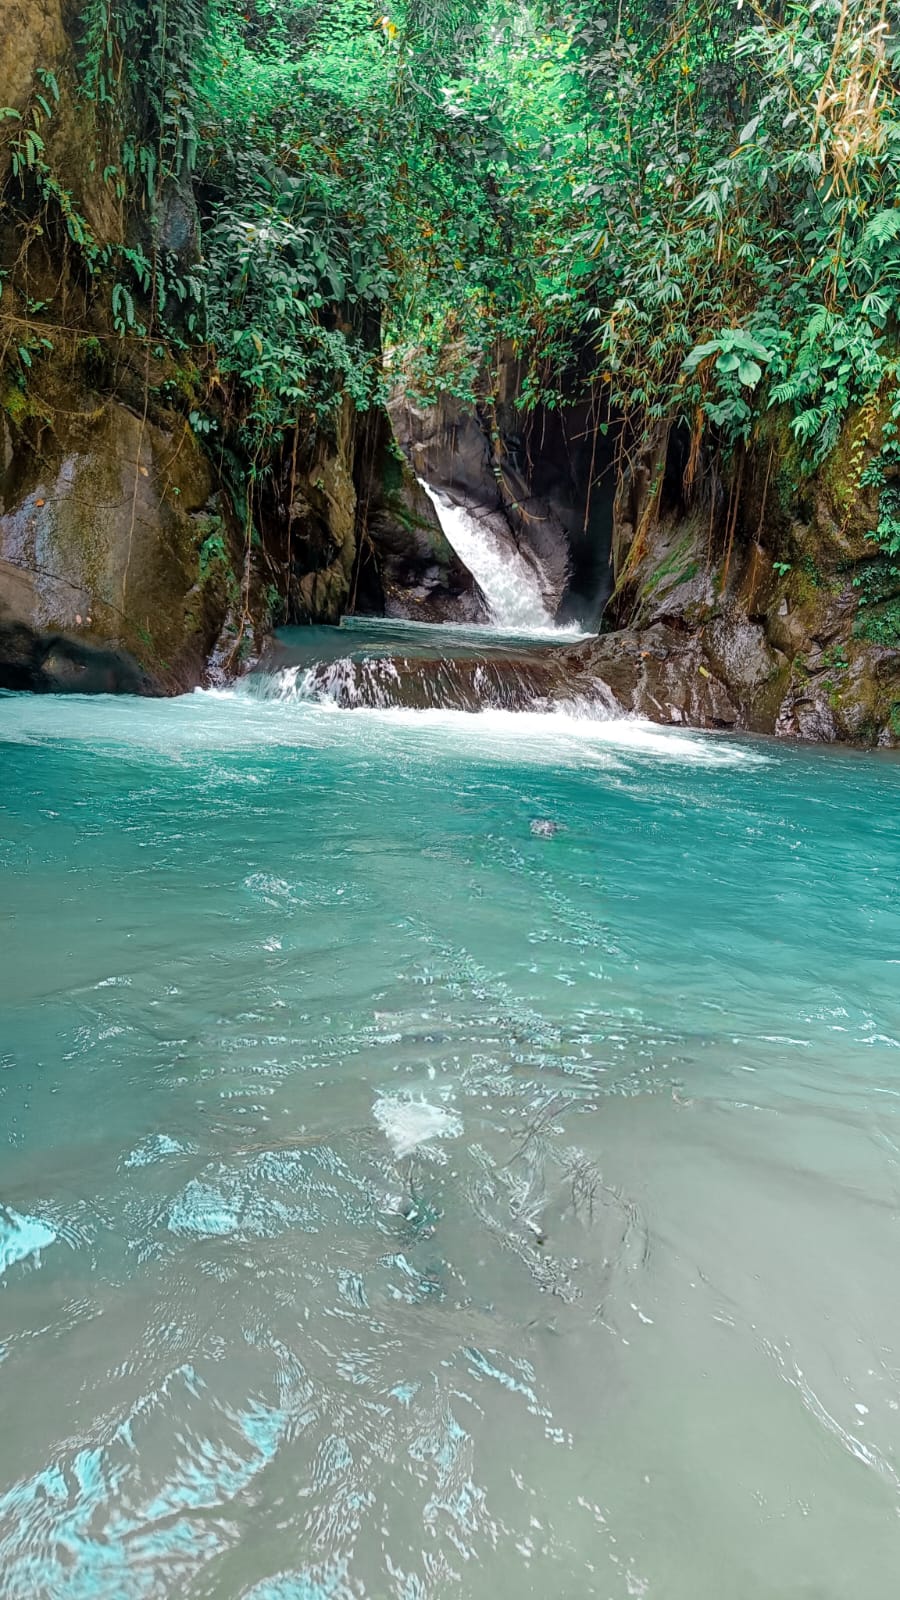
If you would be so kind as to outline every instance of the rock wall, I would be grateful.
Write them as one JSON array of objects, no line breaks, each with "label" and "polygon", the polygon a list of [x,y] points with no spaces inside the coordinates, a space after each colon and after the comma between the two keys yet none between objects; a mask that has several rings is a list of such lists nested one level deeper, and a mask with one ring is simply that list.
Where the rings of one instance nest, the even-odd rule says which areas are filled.
[{"label": "rock wall", "polygon": [[[184,415],[165,395],[178,393],[179,369],[162,348],[116,332],[109,297],[87,281],[64,220],[77,213],[96,241],[115,246],[146,241],[146,219],[131,212],[104,177],[104,164],[119,159],[91,101],[77,92],[72,46],[80,27],[80,8],[64,0],[0,0],[0,103],[19,115],[4,118],[0,143],[0,268],[4,272],[0,331],[0,687],[42,690],[177,692],[235,667],[251,644],[250,581],[244,582],[244,547],[210,464]],[[194,258],[196,229],[190,198],[162,195],[163,244],[186,261]],[[55,187],[49,200],[36,176],[13,171],[14,148],[30,129]],[[178,237],[168,237],[179,212]]]},{"label": "rock wall", "polygon": [[242,556],[208,462],[184,418],[174,414],[149,416],[73,380],[63,385],[57,370],[27,390],[7,387],[0,412],[0,687],[45,690],[179,692],[235,666],[251,645],[252,629],[241,623],[242,601],[238,579]]},{"label": "rock wall", "polygon": [[[123,164],[118,132],[77,88],[74,59],[82,9],[68,0],[0,0],[0,106],[12,108],[0,133],[0,687],[173,693],[241,671],[275,620],[333,622],[352,609],[432,620],[479,620],[484,601],[440,531],[433,509],[398,455],[383,411],[359,417],[347,403],[329,429],[298,431],[251,474],[223,385],[216,382],[215,353],[186,333],[185,348],[140,328],[153,320],[135,282],[127,327],[116,317],[111,280],[87,272],[66,220],[76,216],[92,237],[92,248],[159,249],[185,272],[196,262],[199,246],[197,211],[189,177],[167,179],[157,200],[152,240],[146,207],[104,179]],[[14,148],[24,134],[42,141],[45,179],[14,165]],[[166,303],[166,324],[177,326],[181,311]]]},{"label": "rock wall", "polygon": [[558,509],[532,488],[510,411],[510,431],[492,431],[488,417],[446,395],[433,407],[423,407],[397,395],[389,407],[393,428],[415,475],[444,492],[454,503],[475,509],[497,540],[509,540],[531,563],[539,579],[548,608],[553,614],[560,610],[568,593],[571,567],[569,539]]},{"label": "rock wall", "polygon": [[388,617],[439,623],[479,624],[488,620],[488,608],[478,585],[446,539],[430,500],[397,445],[389,417],[381,412],[368,419],[371,443],[363,454],[361,495],[363,510],[361,521],[371,561],[364,571],[374,571],[375,584],[362,585],[354,597],[356,610],[382,612]]},{"label": "rock wall", "polygon": [[488,507],[552,573],[560,616],[603,625],[601,636],[560,659],[557,684],[581,684],[585,672],[608,691],[620,710],[668,722],[885,746],[900,743],[900,567],[878,552],[872,538],[879,521],[879,491],[867,486],[866,468],[882,447],[884,416],[853,416],[830,459],[810,476],[788,429],[774,416],[741,458],[723,464],[712,447],[693,457],[686,433],[662,422],[640,438],[598,429],[595,409],[577,405],[562,417],[535,417],[527,428],[515,403],[516,367],[507,362],[490,414],[445,399],[427,409],[398,398],[391,407],[397,433],[417,471],[462,501]]},{"label": "rock wall", "polygon": [[284,575],[285,621],[336,623],[344,613],[371,614],[431,622],[476,622],[484,619],[487,611],[475,581],[448,544],[430,502],[397,447],[387,414],[379,408],[360,417],[348,403],[342,409],[335,430],[321,433],[297,453],[289,440],[261,518],[266,530],[269,557]]},{"label": "rock wall", "polygon": [[11,382],[0,395],[0,688],[176,693],[238,674],[254,656],[273,615],[292,622],[335,622],[351,611],[436,622],[485,620],[486,607],[473,579],[445,540],[430,503],[397,451],[384,413],[361,420],[346,406],[333,432],[318,434],[298,456],[286,446],[282,477],[255,508],[256,533],[249,548],[214,465],[182,415],[154,406],[144,412],[137,375],[120,384],[134,402],[92,389],[73,373],[65,383],[54,361],[24,389]]},{"label": "rock wall", "polygon": [[[893,746],[900,743],[900,631],[877,625],[865,606],[864,577],[878,554],[871,538],[879,517],[878,491],[866,486],[864,468],[881,447],[881,420],[853,417],[831,459],[812,476],[805,474],[796,445],[775,418],[722,484],[709,467],[692,506],[685,504],[681,474],[672,468],[679,443],[667,437],[668,466],[660,455],[659,438],[645,450],[646,482],[621,488],[618,530],[619,587],[609,612],[615,626],[583,651],[594,672],[612,687],[622,708],[663,721],[741,728],[809,739]],[[660,491],[653,502],[654,472]]]}]

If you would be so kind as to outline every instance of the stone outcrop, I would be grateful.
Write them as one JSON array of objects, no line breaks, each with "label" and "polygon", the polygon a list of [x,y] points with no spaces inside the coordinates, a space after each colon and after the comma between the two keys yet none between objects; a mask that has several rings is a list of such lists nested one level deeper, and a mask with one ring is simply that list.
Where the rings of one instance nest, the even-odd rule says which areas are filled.
[{"label": "stone outcrop", "polygon": [[465,408],[447,395],[434,408],[420,407],[398,396],[389,407],[394,430],[416,475],[442,491],[455,503],[477,511],[478,518],[488,526],[495,541],[512,543],[534,568],[550,612],[559,612],[568,588],[570,565],[569,545],[565,528],[554,507],[533,492],[510,436],[492,435],[486,419],[470,408]]},{"label": "stone outcrop", "polygon": [[640,512],[627,523],[612,619],[622,624],[587,649],[598,671],[629,679],[622,698],[628,708],[664,720],[733,727],[812,739],[892,746],[900,741],[900,643],[879,608],[866,608],[865,575],[880,559],[872,538],[879,516],[877,491],[867,486],[863,469],[881,445],[878,419],[851,420],[833,457],[813,476],[804,474],[794,442],[775,422],[733,473],[730,489],[707,486],[706,499],[687,508],[672,475],[654,513],[639,528]]},{"label": "stone outcrop", "polygon": [[364,523],[380,592],[373,595],[376,606],[388,617],[422,621],[475,624],[487,621],[487,605],[474,579],[447,541],[430,500],[396,444],[387,417],[377,421],[379,445],[365,491],[368,495]]},{"label": "stone outcrop", "polygon": [[[63,0],[0,0],[0,105],[11,109],[0,145],[0,181],[7,182],[0,228],[0,265],[5,277],[1,310],[4,364],[0,379],[0,688],[174,693],[239,667],[253,640],[249,612],[253,591],[244,548],[209,460],[187,422],[188,394],[163,396],[186,381],[160,345],[118,336],[108,295],[93,293],[58,224],[60,207],[103,246],[150,245],[146,215],[118,198],[95,154],[109,143],[97,124],[97,107],[75,84],[74,53],[80,14]],[[160,243],[185,266],[196,256],[196,215],[190,190],[181,195],[172,182],[160,198]],[[16,139],[32,128],[53,179],[55,200],[35,220],[27,208],[41,199],[10,173]],[[54,308],[45,326],[40,307]]]},{"label": "stone outcrop", "polygon": [[77,359],[63,383],[54,362],[24,389],[10,382],[0,396],[0,688],[173,693],[233,676],[253,659],[267,624],[267,608],[282,606],[285,620],[333,623],[352,611],[434,622],[485,621],[486,607],[476,584],[447,542],[430,502],[394,445],[386,416],[361,420],[346,406],[331,433],[321,433],[304,455],[286,457],[281,483],[261,505],[262,536],[248,549],[214,465],[183,416],[160,408],[158,380],[149,410],[143,405],[141,374],[121,373],[117,397],[88,387]]},{"label": "stone outcrop", "polygon": [[616,458],[617,427],[612,424],[600,387],[589,397],[556,409],[542,404],[529,411],[520,403],[525,374],[523,362],[508,348],[500,361],[491,389],[477,406],[465,406],[447,392],[432,406],[422,406],[405,395],[402,372],[396,374],[396,386],[389,408],[395,432],[417,474],[489,522],[495,537],[511,539],[535,568],[542,583],[547,607],[562,622],[577,622],[588,628],[598,627],[611,589],[611,537],[614,493],[618,477]]},{"label": "stone outcrop", "polygon": [[346,402],[333,425],[302,443],[288,439],[260,506],[264,550],[260,563],[277,580],[283,621],[335,624],[345,614],[372,614],[430,622],[479,622],[487,616],[484,601],[472,577],[447,542],[433,508],[396,445],[386,413],[378,409],[361,416]]},{"label": "stone outcrop", "polygon": [[149,417],[81,387],[52,384],[41,394],[8,390],[0,420],[0,687],[46,690],[123,690],[173,694],[208,679],[213,656],[236,667],[251,643],[252,630],[241,639],[241,597],[235,571],[241,559],[207,460],[183,417]]},{"label": "stone outcrop", "polygon": [[361,418],[346,404],[334,432],[317,438],[309,464],[291,462],[292,486],[280,518],[290,573],[288,620],[334,623],[344,614],[363,613],[430,622],[478,622],[486,619],[486,606],[474,580],[448,543],[431,504],[397,446],[386,414],[378,409]]}]

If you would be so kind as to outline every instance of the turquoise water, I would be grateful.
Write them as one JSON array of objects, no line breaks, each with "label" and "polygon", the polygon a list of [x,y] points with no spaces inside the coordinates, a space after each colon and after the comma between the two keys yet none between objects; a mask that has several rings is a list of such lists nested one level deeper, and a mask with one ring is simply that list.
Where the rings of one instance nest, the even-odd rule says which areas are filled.
[{"label": "turquoise water", "polygon": [[535,715],[368,712],[201,693],[176,702],[0,697],[4,949],[0,969],[0,1592],[5,1600],[426,1600],[585,1600],[794,1600],[893,1595],[900,1556],[900,827],[896,760]]}]

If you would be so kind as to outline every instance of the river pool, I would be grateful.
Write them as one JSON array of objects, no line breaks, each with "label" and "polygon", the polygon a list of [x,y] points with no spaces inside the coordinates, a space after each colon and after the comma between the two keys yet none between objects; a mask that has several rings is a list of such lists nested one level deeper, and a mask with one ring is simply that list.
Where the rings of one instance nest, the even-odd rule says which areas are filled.
[{"label": "river pool", "polygon": [[169,702],[0,696],[0,783],[3,949],[0,973],[0,1592],[4,1600],[519,1600],[842,1600],[895,1594],[900,1553],[900,761],[552,714],[351,711],[224,691]]}]

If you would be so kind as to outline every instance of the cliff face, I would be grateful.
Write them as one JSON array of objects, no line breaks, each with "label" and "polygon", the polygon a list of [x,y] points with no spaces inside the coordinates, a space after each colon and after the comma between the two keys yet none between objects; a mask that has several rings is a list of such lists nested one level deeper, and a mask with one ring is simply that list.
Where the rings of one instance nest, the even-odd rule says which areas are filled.
[{"label": "cliff face", "polygon": [[526,416],[516,407],[517,364],[501,364],[498,392],[477,411],[445,399],[429,410],[398,399],[392,408],[398,434],[417,468],[460,499],[485,504],[550,577],[560,619],[602,626],[600,637],[566,656],[565,671],[580,680],[586,669],[606,685],[620,709],[660,721],[889,746],[900,742],[900,565],[876,542],[885,489],[872,486],[870,466],[884,454],[886,414],[852,417],[829,461],[810,475],[790,434],[774,416],[740,457],[724,464],[709,450],[692,459],[689,440],[664,423],[636,439],[612,418],[600,429],[590,408],[581,403],[560,414]]},{"label": "cliff face", "polygon": [[287,621],[337,623],[342,615],[355,612],[431,622],[479,622],[486,616],[484,603],[471,576],[447,542],[431,504],[394,440],[390,419],[380,407],[362,415],[345,402],[335,428],[321,431],[298,451],[287,441],[262,503],[260,518],[264,537],[261,561],[278,580],[280,616]]},{"label": "cliff face", "polygon": [[212,656],[240,655],[240,594],[234,574],[229,532],[208,464],[184,420],[173,415],[150,420],[117,401],[73,385],[52,385],[40,397],[32,391],[26,406],[19,391],[7,397],[0,433],[0,686],[44,690],[176,692],[200,681]]},{"label": "cliff face", "polygon": [[796,445],[775,418],[720,483],[710,469],[692,505],[685,502],[681,441],[667,437],[657,462],[637,463],[644,481],[620,480],[612,547],[618,557],[617,590],[607,614],[613,627],[590,650],[600,675],[618,678],[621,702],[628,708],[657,718],[829,741],[844,740],[891,747],[900,740],[900,576],[876,542],[881,496],[866,470],[883,449],[884,417],[851,418],[835,452],[815,474],[804,473]]},{"label": "cliff face", "polygon": [[99,100],[81,93],[76,68],[82,9],[66,0],[0,0],[0,108],[0,261],[0,688],[174,693],[239,672],[278,620],[334,622],[353,608],[433,620],[477,620],[485,613],[475,585],[446,543],[430,504],[396,451],[384,412],[359,415],[347,402],[329,426],[296,431],[256,474],[230,437],[226,403],[215,380],[215,352],[192,335],[180,341],[152,330],[155,289],[134,280],[134,262],[164,258],[170,278],[193,271],[200,253],[197,208],[189,179],[169,177],[158,191],[152,229],[143,206],[127,198],[122,126],[106,117]]},{"label": "cliff face", "polygon": [[[249,584],[241,585],[243,548],[210,464],[176,402],[185,382],[167,349],[119,328],[107,284],[102,293],[84,270],[84,248],[116,250],[140,243],[144,227],[109,178],[123,159],[110,127],[102,126],[97,104],[78,92],[74,57],[81,8],[56,0],[0,0],[0,105],[6,108],[0,143],[0,337],[0,687],[46,690],[176,692],[199,682],[217,659],[221,670],[244,654],[252,638]],[[188,263],[195,256],[195,216],[173,187],[164,197],[160,222],[167,249]]]},{"label": "cliff face", "polygon": [[[396,435],[416,472],[458,504],[477,508],[479,519],[489,525],[496,541],[509,540],[536,570],[549,609],[565,620],[597,627],[611,588],[609,538],[612,475],[602,471],[608,452],[606,441],[590,423],[590,408],[579,404],[561,412],[522,413],[516,402],[520,364],[511,359],[501,366],[499,391],[479,409],[467,408],[447,394],[433,407],[417,405],[397,393],[389,408]],[[593,493],[587,492],[593,476],[599,485]]]},{"label": "cliff face", "polygon": [[336,429],[318,435],[304,451],[287,456],[246,531],[236,517],[230,491],[183,414],[141,398],[143,375],[119,371],[116,393],[89,385],[76,356],[63,371],[58,355],[32,373],[26,390],[12,383],[0,394],[0,688],[171,693],[236,675],[252,659],[274,620],[334,622],[353,610],[435,622],[484,620],[485,606],[471,576],[446,542],[430,503],[395,448],[383,413],[361,419],[347,406]]}]

